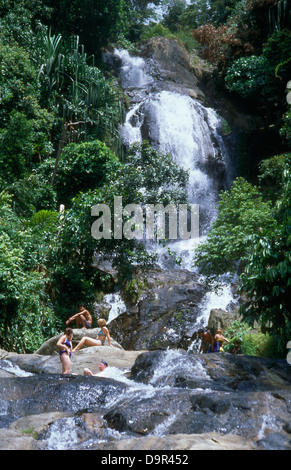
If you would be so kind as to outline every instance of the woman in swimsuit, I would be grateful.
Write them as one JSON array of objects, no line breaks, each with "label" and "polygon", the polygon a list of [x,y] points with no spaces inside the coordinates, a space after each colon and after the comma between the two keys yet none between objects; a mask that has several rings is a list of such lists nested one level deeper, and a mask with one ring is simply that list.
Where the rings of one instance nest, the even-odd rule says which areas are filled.
[{"label": "woman in swimsuit", "polygon": [[71,362],[72,344],[73,332],[71,328],[66,328],[63,335],[61,337],[57,342],[57,346],[61,349],[60,354],[60,360],[62,364],[62,374],[69,374],[70,372]]},{"label": "woman in swimsuit", "polygon": [[222,352],[223,350],[223,343],[224,341],[228,343],[229,343],[229,340],[225,338],[222,334],[222,330],[221,329],[217,329],[216,335],[214,337],[214,342],[215,340],[214,347],[214,352]]},{"label": "woman in swimsuit", "polygon": [[78,344],[73,350],[73,352],[77,351],[80,349],[84,346],[103,346],[107,337],[108,343],[108,345],[111,346],[111,339],[108,328],[106,327],[106,323],[105,319],[99,319],[97,323],[100,328],[97,339],[89,338],[91,337],[84,336]]}]

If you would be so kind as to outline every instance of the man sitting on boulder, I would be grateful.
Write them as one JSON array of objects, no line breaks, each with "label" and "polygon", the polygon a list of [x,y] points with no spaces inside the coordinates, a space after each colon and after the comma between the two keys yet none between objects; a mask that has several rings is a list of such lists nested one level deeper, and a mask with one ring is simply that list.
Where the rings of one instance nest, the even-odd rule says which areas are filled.
[{"label": "man sitting on boulder", "polygon": [[75,320],[76,322],[77,328],[84,328],[88,329],[92,327],[92,319],[91,315],[88,310],[86,310],[84,306],[80,304],[79,308],[79,312],[74,315],[71,317],[66,321],[66,325]]}]

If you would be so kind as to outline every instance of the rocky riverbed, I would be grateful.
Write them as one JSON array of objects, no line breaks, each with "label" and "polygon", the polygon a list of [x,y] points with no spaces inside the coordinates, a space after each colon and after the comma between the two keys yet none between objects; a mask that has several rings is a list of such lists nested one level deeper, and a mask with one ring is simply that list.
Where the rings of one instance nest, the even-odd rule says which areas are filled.
[{"label": "rocky riverbed", "polygon": [[[67,450],[195,450],[291,450],[291,366],[284,360],[232,355],[227,353],[199,354],[197,350],[197,330],[203,318],[202,311],[213,305],[213,298],[209,305],[209,292],[194,273],[179,271],[153,271],[138,282],[139,289],[132,298],[126,297],[126,310],[108,324],[113,344],[86,348],[72,354],[71,375],[61,375],[61,365],[56,345],[59,335],[48,340],[33,354],[19,354],[0,350],[0,449]],[[238,315],[230,301],[228,310],[214,309],[208,313],[208,328],[227,327]],[[84,367],[97,371],[100,360],[106,360],[109,365],[107,378],[83,376]],[[74,329],[74,345],[85,335],[97,337],[98,328],[87,330]],[[219,297],[215,299],[214,305],[218,306]]]},{"label": "rocky riverbed", "polygon": [[[232,355],[225,353],[205,355],[179,349],[148,351],[126,351],[119,347],[102,346],[84,349],[74,354],[72,365],[72,375],[61,376],[59,358],[55,355],[18,355],[1,351],[0,370],[0,448],[5,449],[110,449],[114,450],[131,449],[154,449],[159,450],[196,449],[291,450],[291,367],[286,361]],[[110,365],[107,378],[82,376],[84,366],[96,369],[100,358],[107,359]]]}]

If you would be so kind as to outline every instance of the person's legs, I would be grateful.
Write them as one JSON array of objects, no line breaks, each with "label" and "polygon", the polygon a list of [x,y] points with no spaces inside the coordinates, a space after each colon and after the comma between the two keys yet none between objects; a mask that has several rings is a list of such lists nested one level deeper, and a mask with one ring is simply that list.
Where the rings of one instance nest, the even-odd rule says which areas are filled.
[{"label": "person's legs", "polygon": [[101,346],[102,344],[103,343],[99,340],[94,339],[89,337],[84,336],[81,340],[73,350],[73,352],[77,351],[82,348],[82,347],[86,345],[87,346]]},{"label": "person's legs", "polygon": [[76,324],[77,328],[83,328],[85,325],[85,317],[83,315],[79,315],[76,319]]},{"label": "person's legs", "polygon": [[60,358],[61,359],[62,367],[62,374],[69,374],[70,372],[71,360],[68,354],[67,353],[63,353]]}]

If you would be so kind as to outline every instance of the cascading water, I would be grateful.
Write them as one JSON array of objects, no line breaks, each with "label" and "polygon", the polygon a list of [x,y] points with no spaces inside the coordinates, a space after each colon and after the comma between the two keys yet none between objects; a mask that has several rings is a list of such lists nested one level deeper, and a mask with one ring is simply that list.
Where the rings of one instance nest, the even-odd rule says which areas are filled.
[{"label": "cascading water", "polygon": [[[119,73],[122,87],[130,98],[130,108],[127,113],[125,121],[120,130],[122,141],[127,148],[136,141],[140,143],[147,138],[151,145],[164,153],[170,154],[175,162],[189,172],[188,195],[188,203],[199,205],[199,221],[200,241],[206,237],[210,227],[217,215],[216,204],[219,190],[227,187],[231,179],[229,172],[230,167],[223,140],[220,134],[221,119],[213,109],[207,108],[199,101],[186,94],[174,83],[164,83],[161,79],[157,65],[140,57],[132,56],[127,51],[115,49],[114,56],[119,63]],[[154,251],[158,256],[158,263],[164,269],[173,268],[173,260],[168,253],[168,248],[182,261],[180,268],[192,271],[197,271],[193,264],[193,250],[197,245],[197,239],[184,240],[174,240],[165,245],[157,243],[147,242],[148,251]],[[206,298],[201,310],[200,325],[207,323],[207,316],[212,308],[220,307],[225,309],[231,300],[230,287],[226,286],[217,294],[212,294],[210,299]],[[212,307],[209,301],[213,301]]]},{"label": "cascading water", "polygon": [[219,125],[219,120],[213,110],[205,108],[198,102],[187,96],[168,91],[163,91],[151,96],[141,103],[137,105],[129,112],[125,123],[121,130],[121,134],[125,143],[129,145],[136,141],[141,142],[144,123],[147,119],[148,136],[151,143],[165,153],[170,153],[177,164],[189,171],[188,199],[190,203],[199,204],[201,213],[208,216],[202,231],[203,235],[216,215],[215,209],[216,193],[214,189],[212,180],[203,169],[210,157],[216,159],[217,151],[214,145],[212,137]]},{"label": "cascading water", "polygon": [[112,294],[106,294],[104,297],[104,302],[109,304],[112,306],[111,307],[108,318],[107,323],[109,323],[122,313],[126,311],[126,306],[120,294],[118,293],[114,293]]},{"label": "cascading water", "polygon": [[[121,61],[122,65],[120,70],[121,84],[126,91],[130,90],[133,104],[126,117],[126,121],[121,128],[121,136],[125,145],[129,146],[135,142],[141,142],[145,137],[155,147],[165,153],[169,153],[177,164],[189,171],[188,198],[189,203],[199,204],[200,230],[200,236],[205,236],[217,214],[215,206],[219,184],[217,180],[227,178],[227,157],[222,138],[219,134],[220,120],[213,109],[204,107],[199,101],[177,91],[161,90],[157,89],[154,77],[150,75],[149,65],[139,57],[132,57],[125,51],[116,49],[115,54]],[[177,241],[173,249],[178,255],[182,255],[184,268],[192,270],[190,255],[197,240],[190,239],[185,241]],[[156,246],[162,256],[166,252]],[[146,93],[141,93],[142,88]]]}]

